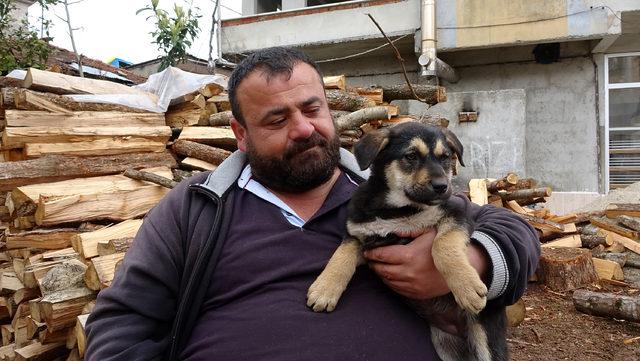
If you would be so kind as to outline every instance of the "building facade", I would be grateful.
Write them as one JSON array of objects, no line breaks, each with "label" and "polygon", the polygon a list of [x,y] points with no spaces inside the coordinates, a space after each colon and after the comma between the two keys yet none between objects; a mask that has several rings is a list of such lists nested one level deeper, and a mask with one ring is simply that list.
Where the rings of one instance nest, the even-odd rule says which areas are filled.
[{"label": "building facade", "polygon": [[[412,114],[438,113],[450,119],[450,128],[458,134],[466,148],[465,161],[469,166],[460,173],[462,183],[470,178],[497,177],[514,170],[522,177],[532,177],[560,192],[574,193],[585,199],[640,180],[640,0],[599,1],[581,0],[498,0],[470,1],[466,0],[276,1],[244,0],[242,17],[222,21],[222,50],[225,58],[237,60],[257,49],[278,45],[297,47],[306,51],[318,62],[326,75],[346,74],[350,85],[359,86],[400,84],[404,82],[401,67],[380,32],[366,14],[372,15],[402,53],[411,81],[420,82],[428,81],[418,60],[423,45],[422,28],[435,27],[437,57],[452,67],[460,79],[454,83],[441,79],[439,83],[447,88],[448,101],[429,108],[416,101],[398,102],[404,112]],[[423,26],[421,16],[423,3],[435,3],[435,23]],[[479,119],[474,123],[458,123],[459,111],[477,111]]]}]

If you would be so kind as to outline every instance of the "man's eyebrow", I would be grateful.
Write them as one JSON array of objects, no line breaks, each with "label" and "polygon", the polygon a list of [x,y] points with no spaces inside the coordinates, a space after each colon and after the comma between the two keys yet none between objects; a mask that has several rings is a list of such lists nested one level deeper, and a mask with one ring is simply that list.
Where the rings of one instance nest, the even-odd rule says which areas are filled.
[{"label": "man's eyebrow", "polygon": [[321,101],[320,97],[316,96],[313,96],[311,97],[299,104],[301,108],[304,108],[309,106],[313,104]]},{"label": "man's eyebrow", "polygon": [[267,121],[268,118],[275,115],[279,115],[284,114],[287,112],[287,108],[285,107],[277,107],[268,111],[261,119],[261,123]]}]

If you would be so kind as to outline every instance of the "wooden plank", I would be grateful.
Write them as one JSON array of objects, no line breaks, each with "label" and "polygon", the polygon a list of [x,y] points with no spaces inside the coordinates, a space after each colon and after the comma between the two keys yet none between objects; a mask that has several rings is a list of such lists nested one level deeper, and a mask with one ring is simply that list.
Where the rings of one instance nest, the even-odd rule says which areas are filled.
[{"label": "wooden plank", "polygon": [[130,168],[137,169],[163,166],[171,168],[177,168],[177,163],[169,151],[158,153],[135,153],[120,155],[113,155],[85,157],[50,155],[35,159],[18,162],[0,163],[0,191],[10,190],[17,187],[40,183],[59,181],[73,178],[98,176],[123,172]]},{"label": "wooden plank", "polygon": [[31,159],[48,155],[85,156],[92,156],[115,155],[132,153],[151,152],[159,153],[166,151],[166,143],[140,138],[135,138],[126,137],[122,138],[117,138],[101,139],[83,142],[63,143],[26,143],[23,151],[26,158]]},{"label": "wooden plank", "polygon": [[148,113],[110,112],[80,111],[64,113],[53,113],[46,111],[7,110],[5,115],[6,127],[48,127],[52,126],[59,127],[136,127],[165,126],[165,116],[161,113]]},{"label": "wooden plank", "polygon": [[177,140],[185,140],[226,148],[236,146],[237,142],[232,130],[230,128],[214,127],[184,127]]},{"label": "wooden plank", "polygon": [[8,249],[27,248],[31,248],[53,250],[63,249],[71,246],[71,239],[76,235],[80,233],[77,229],[53,229],[49,230],[37,230],[18,233],[7,233],[6,246]]},{"label": "wooden plank", "polygon": [[2,134],[2,144],[6,149],[19,148],[23,148],[26,143],[53,143],[74,142],[89,141],[101,139],[111,139],[121,137],[126,137],[143,138],[159,142],[167,142],[171,135],[171,130],[169,126],[119,127],[54,127],[40,126],[38,127],[7,127]]},{"label": "wooden plank", "polygon": [[639,232],[631,230],[621,226],[617,225],[615,221],[612,221],[607,218],[603,217],[591,217],[589,220],[591,224],[592,224],[602,229],[608,230],[619,234],[625,237],[636,240],[639,238]]}]

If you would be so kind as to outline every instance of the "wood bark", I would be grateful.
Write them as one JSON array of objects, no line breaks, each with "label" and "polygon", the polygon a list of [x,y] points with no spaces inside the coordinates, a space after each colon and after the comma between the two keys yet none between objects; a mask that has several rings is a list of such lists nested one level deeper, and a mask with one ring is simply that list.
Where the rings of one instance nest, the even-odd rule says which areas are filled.
[{"label": "wood bark", "polygon": [[578,248],[542,248],[539,266],[537,271],[538,279],[554,291],[566,291],[575,289],[590,284],[598,279],[591,256],[591,252],[587,250]]},{"label": "wood bark", "polygon": [[609,218],[615,218],[618,216],[625,215],[633,217],[640,217],[640,204],[630,203],[613,203],[608,205],[605,211],[605,215]]},{"label": "wood bark", "polygon": [[199,159],[218,166],[223,161],[229,156],[231,155],[231,152],[226,150],[187,140],[177,140],[172,146],[173,151],[181,155]]},{"label": "wood bark", "polygon": [[[446,102],[447,98],[446,91],[444,87],[428,85],[411,84],[417,96],[426,100],[426,103],[433,105],[442,102]],[[389,86],[382,86],[378,88],[382,88],[385,102],[390,102],[394,100],[408,100],[415,99],[408,85],[404,84],[403,85]]]},{"label": "wood bark", "polygon": [[177,185],[177,182],[173,181],[172,179],[161,176],[153,173],[131,169],[127,169],[123,174],[125,176],[132,179],[149,182],[171,189]]},{"label": "wood bark", "polygon": [[133,237],[123,237],[125,238],[111,239],[106,242],[97,242],[97,251],[99,256],[105,256],[121,252],[125,252],[132,246],[134,239]]},{"label": "wood bark", "polygon": [[80,177],[88,177],[119,173],[130,168],[137,169],[164,166],[171,168],[176,168],[177,164],[174,158],[168,151],[158,153],[134,153],[122,155],[117,155],[86,157],[51,155],[32,160],[4,163],[0,163],[0,191],[5,191],[17,187],[31,184],[51,182]]},{"label": "wood bark", "polygon": [[543,197],[550,197],[552,192],[550,187],[545,188],[525,189],[520,190],[516,190],[502,194],[500,194],[504,201],[515,200],[527,199]]},{"label": "wood bark", "polygon": [[615,221],[605,217],[591,217],[589,221],[592,224],[602,229],[617,233],[625,237],[633,239],[638,240],[640,232],[629,229],[618,225]]},{"label": "wood bark", "polygon": [[224,111],[222,112],[218,112],[210,115],[208,125],[213,126],[229,126],[230,122],[230,121],[233,117],[233,116],[231,111]]},{"label": "wood bark", "polygon": [[374,120],[389,120],[388,108],[381,106],[376,106],[358,110],[343,116],[335,120],[336,124],[336,130],[339,132],[349,129],[356,129],[364,124]]},{"label": "wood bark", "polygon": [[487,190],[491,193],[495,193],[500,190],[504,190],[508,188],[516,185],[519,179],[515,173],[509,173],[504,177],[500,179],[490,182],[487,186]]},{"label": "wood bark", "polygon": [[324,76],[323,78],[324,88],[327,89],[336,89],[345,90],[346,88],[346,79],[344,75],[339,75],[335,76]]},{"label": "wood bark", "polygon": [[573,301],[574,305],[578,311],[592,315],[626,320],[636,322],[640,322],[640,297],[634,296],[627,296],[611,293],[602,293],[585,290],[576,290],[573,294]]},{"label": "wood bark", "polygon": [[86,271],[87,267],[84,263],[77,259],[68,259],[48,270],[42,278],[38,280],[40,290],[43,296],[46,296],[52,293],[80,287],[84,287],[83,277]]},{"label": "wood bark", "polygon": [[167,126],[122,127],[56,127],[40,126],[38,127],[6,127],[2,135],[2,144],[6,149],[19,148],[23,148],[26,143],[56,143],[89,141],[101,139],[126,138],[127,137],[142,138],[160,142],[167,142],[171,135],[171,129]]},{"label": "wood bark", "polygon": [[337,110],[343,110],[352,112],[358,110],[369,107],[375,106],[375,102],[368,98],[360,95],[339,90],[327,90],[326,92],[328,104],[330,109]]},{"label": "wood bark", "polygon": [[638,218],[625,215],[621,215],[617,217],[617,221],[621,224],[631,229],[636,231],[640,231],[640,219]]},{"label": "wood bark", "polygon": [[53,125],[63,128],[70,127],[165,127],[165,118],[164,114],[158,113],[145,113],[111,112],[79,111],[71,112],[64,114],[45,111],[35,111],[7,110],[5,114],[5,122],[7,127],[49,127]]},{"label": "wood bark", "polygon": [[580,235],[582,246],[582,247],[592,249],[598,246],[599,245],[603,245],[607,246],[610,245],[607,240],[605,236],[597,235],[587,235],[584,234]]}]

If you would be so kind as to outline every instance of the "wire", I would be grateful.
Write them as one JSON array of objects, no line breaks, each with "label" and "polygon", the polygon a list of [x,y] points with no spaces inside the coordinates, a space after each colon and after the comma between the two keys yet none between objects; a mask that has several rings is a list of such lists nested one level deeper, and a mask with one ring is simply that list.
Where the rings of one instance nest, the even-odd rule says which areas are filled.
[{"label": "wire", "polygon": [[241,16],[243,15],[243,14],[233,9],[222,4],[220,4],[220,7],[224,8],[237,14]]},{"label": "wire", "polygon": [[[317,63],[322,63],[348,59],[367,54],[374,51],[390,45],[389,43],[385,43],[379,46],[362,52],[349,55],[341,57],[326,59],[314,61]],[[405,34],[391,41],[393,43],[394,43],[408,36],[412,35],[414,34]]]}]

